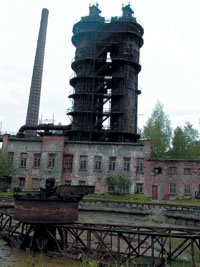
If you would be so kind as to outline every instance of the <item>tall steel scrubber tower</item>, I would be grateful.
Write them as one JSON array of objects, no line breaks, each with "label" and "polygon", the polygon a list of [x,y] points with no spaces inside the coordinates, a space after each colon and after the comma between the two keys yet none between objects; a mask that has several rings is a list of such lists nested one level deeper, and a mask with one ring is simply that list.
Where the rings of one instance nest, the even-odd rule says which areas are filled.
[{"label": "tall steel scrubber tower", "polygon": [[[26,125],[29,126],[37,126],[38,124],[39,113],[40,99],[42,80],[43,68],[45,49],[46,37],[48,18],[49,11],[45,7],[42,11],[42,15],[40,25],[39,35],[38,38],[36,51],[34,64],[32,78],[31,86],[30,91],[28,107],[26,121]],[[30,130],[29,130],[25,132],[28,135],[36,135],[36,131]]]},{"label": "tall steel scrubber tower", "polygon": [[76,48],[75,57],[72,63],[72,68],[75,72],[73,76],[70,80],[70,84],[74,88],[69,96],[73,101],[73,107],[67,114],[72,116],[72,122],[70,134],[70,139],[82,141],[123,142],[137,142],[139,137],[137,133],[137,120],[138,96],[141,92],[138,89],[138,74],[141,69],[139,62],[140,49],[143,44],[143,29],[141,25],[137,23],[133,10],[129,4],[122,7],[122,17],[112,17],[109,22],[99,15],[101,14],[98,4],[89,6],[89,15],[83,18],[73,26],[73,33],[72,42]]}]

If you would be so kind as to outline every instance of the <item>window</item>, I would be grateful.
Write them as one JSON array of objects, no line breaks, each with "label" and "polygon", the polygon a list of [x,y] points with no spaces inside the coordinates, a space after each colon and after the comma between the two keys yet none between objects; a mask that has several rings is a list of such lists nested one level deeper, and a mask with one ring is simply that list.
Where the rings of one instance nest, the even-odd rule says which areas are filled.
[{"label": "window", "polygon": [[63,166],[63,168],[64,172],[71,173],[73,168],[73,155],[64,155]]},{"label": "window", "polygon": [[20,167],[26,167],[27,163],[27,157],[28,157],[27,153],[21,153],[20,158]]},{"label": "window", "polygon": [[34,167],[40,167],[41,154],[36,153],[35,155],[34,153]]},{"label": "window", "polygon": [[49,153],[48,158],[48,168],[54,168],[55,166],[55,155],[56,157],[55,153]]},{"label": "window", "polygon": [[170,187],[170,194],[176,194],[176,184],[171,184],[169,185]]},{"label": "window", "polygon": [[8,152],[8,160],[10,165],[13,165],[14,153],[15,152]]},{"label": "window", "polygon": [[191,173],[191,168],[184,168],[184,174],[186,175],[190,175]]},{"label": "window", "polygon": [[184,190],[185,195],[190,195],[191,193],[191,185],[189,184],[185,184],[185,192]]},{"label": "window", "polygon": [[175,167],[169,167],[169,174],[173,175],[177,174],[177,168]]},{"label": "window", "polygon": [[19,177],[18,180],[18,186],[20,187],[24,187],[25,183],[25,177]]},{"label": "window", "polygon": [[38,189],[40,186],[40,181],[42,181],[38,178],[32,178],[32,188],[34,189]]},{"label": "window", "polygon": [[82,185],[86,185],[86,181],[80,180],[79,183],[79,185],[84,186]]},{"label": "window", "polygon": [[107,191],[110,192],[114,192],[115,190],[115,186],[113,185],[108,185],[108,187]]},{"label": "window", "polygon": [[144,192],[144,187],[143,183],[136,183],[136,193],[141,194]]},{"label": "window", "polygon": [[145,161],[141,158],[138,158],[137,161],[137,173],[143,173],[143,161]]},{"label": "window", "polygon": [[162,167],[155,167],[154,169],[154,173],[157,174],[161,174],[162,172]]},{"label": "window", "polygon": [[87,170],[87,156],[80,156],[79,169],[82,170]]},{"label": "window", "polygon": [[71,180],[65,180],[64,183],[65,185],[70,186],[71,184]]},{"label": "window", "polygon": [[94,161],[94,170],[97,171],[101,171],[101,163],[102,157],[100,156],[95,156]]},{"label": "window", "polygon": [[124,171],[129,172],[130,170],[130,158],[124,158]]},{"label": "window", "polygon": [[116,166],[116,157],[110,157],[109,160],[109,171],[114,171]]}]

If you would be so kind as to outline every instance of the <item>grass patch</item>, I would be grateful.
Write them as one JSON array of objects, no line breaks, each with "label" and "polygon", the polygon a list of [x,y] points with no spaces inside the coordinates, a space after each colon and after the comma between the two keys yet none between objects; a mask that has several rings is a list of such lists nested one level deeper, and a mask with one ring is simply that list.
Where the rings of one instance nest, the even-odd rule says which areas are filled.
[{"label": "grass patch", "polygon": [[0,192],[0,197],[6,197],[13,196],[13,192]]},{"label": "grass patch", "polygon": [[137,202],[155,204],[172,204],[181,205],[200,206],[200,199],[185,199],[167,200],[169,201],[163,200],[161,201],[157,200],[153,200],[150,198],[142,194],[124,194],[110,193],[106,193],[104,194],[91,194],[87,195],[82,199],[87,200],[92,200],[111,201],[130,202]]},{"label": "grass patch", "polygon": [[109,194],[90,194],[84,197],[85,200],[99,200],[112,201],[116,201],[133,202],[151,202],[151,199],[144,195],[134,194],[111,194],[107,193]]}]

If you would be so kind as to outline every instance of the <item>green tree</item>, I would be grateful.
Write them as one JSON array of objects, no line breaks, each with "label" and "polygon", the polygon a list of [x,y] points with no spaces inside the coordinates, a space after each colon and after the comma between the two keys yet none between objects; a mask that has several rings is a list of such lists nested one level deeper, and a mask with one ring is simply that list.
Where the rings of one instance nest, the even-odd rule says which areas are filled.
[{"label": "green tree", "polygon": [[0,150],[0,178],[7,177],[8,177],[12,176],[15,172],[16,171],[9,159],[8,156],[7,152]]},{"label": "green tree", "polygon": [[166,152],[170,149],[170,145],[172,136],[172,132],[171,123],[169,119],[167,113],[166,115],[163,109],[163,105],[158,101],[153,111],[151,116],[147,121],[146,125],[144,127],[143,132],[143,136],[146,138],[151,140],[151,157],[154,158],[162,158],[166,157]]},{"label": "green tree", "polygon": [[121,172],[120,172],[116,174],[114,173],[112,173],[106,177],[106,185],[110,187],[110,191],[112,191],[116,193],[120,193],[127,192],[129,191],[130,185],[131,184],[129,175],[125,173]]},{"label": "green tree", "polygon": [[171,154],[170,152],[171,158],[178,159],[189,159],[191,160],[200,158],[200,152],[199,135],[198,131],[194,128],[190,122],[186,122],[183,128],[179,127],[178,127],[174,130],[174,134],[173,136]]}]

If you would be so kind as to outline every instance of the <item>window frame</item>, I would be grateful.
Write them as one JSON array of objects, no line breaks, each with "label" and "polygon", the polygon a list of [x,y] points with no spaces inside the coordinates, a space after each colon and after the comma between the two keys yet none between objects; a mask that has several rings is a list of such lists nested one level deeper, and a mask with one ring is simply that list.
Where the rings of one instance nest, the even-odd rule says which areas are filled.
[{"label": "window frame", "polygon": [[[34,160],[33,164],[34,168],[40,168],[41,164],[41,153],[34,153]],[[39,154],[39,158],[38,156]]]},{"label": "window frame", "polygon": [[68,179],[64,180],[64,185],[69,186],[72,184],[72,180],[66,180]]},{"label": "window frame", "polygon": [[177,167],[175,166],[170,166],[169,169],[169,175],[177,175]]},{"label": "window frame", "polygon": [[66,173],[72,173],[73,169],[73,154],[65,154],[63,157],[63,171]]},{"label": "window frame", "polygon": [[18,177],[18,187],[23,188],[25,187],[25,177]]},{"label": "window frame", "polygon": [[131,168],[130,169],[131,165],[131,158],[129,157],[124,157],[123,160],[123,170],[126,172],[130,172]]},{"label": "window frame", "polygon": [[[98,172],[102,171],[102,156],[95,156],[94,159],[94,171],[98,171]],[[97,160],[98,159],[100,160]]]},{"label": "window frame", "polygon": [[144,172],[144,158],[137,158],[137,161],[136,172],[139,173],[143,174]]},{"label": "window frame", "polygon": [[108,170],[111,171],[111,172],[116,170],[116,157],[109,157],[109,163]]},{"label": "window frame", "polygon": [[[184,175],[191,175],[192,173],[192,168],[190,167],[184,167]],[[186,170],[187,170],[187,171],[186,172]]]},{"label": "window frame", "polygon": [[[144,183],[136,183],[135,193],[138,194],[144,194]],[[138,189],[139,189],[139,190],[138,191]]]},{"label": "window frame", "polygon": [[88,166],[88,156],[84,155],[80,155],[79,162],[79,170],[82,171],[87,171],[87,166],[88,168],[87,164]]},{"label": "window frame", "polygon": [[55,167],[55,165],[56,153],[49,153],[48,156],[48,161],[47,168],[50,169],[54,169]]},{"label": "window frame", "polygon": [[20,157],[20,167],[23,168],[27,167],[27,165],[28,153],[25,152],[21,152]]},{"label": "window frame", "polygon": [[187,195],[185,196],[190,195],[191,195],[191,184],[185,184],[184,187],[184,195]]},{"label": "window frame", "polygon": [[173,183],[170,183],[169,186],[169,193],[174,195],[178,193],[176,192],[177,190],[177,184]]},{"label": "window frame", "polygon": [[86,185],[86,181],[84,180],[79,180],[79,185],[82,186]]}]

